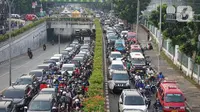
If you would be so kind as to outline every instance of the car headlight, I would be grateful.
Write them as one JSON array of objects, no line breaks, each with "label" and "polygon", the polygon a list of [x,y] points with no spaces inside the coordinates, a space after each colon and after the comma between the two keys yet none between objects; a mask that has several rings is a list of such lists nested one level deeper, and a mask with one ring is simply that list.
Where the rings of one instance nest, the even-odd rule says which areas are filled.
[{"label": "car headlight", "polygon": [[164,106],[165,109],[169,109],[169,106]]},{"label": "car headlight", "polygon": [[128,82],[127,81],[126,86],[130,86],[130,83]]},{"label": "car headlight", "polygon": [[143,66],[143,68],[146,68],[146,66]]},{"label": "car headlight", "polygon": [[185,109],[184,105],[183,107],[180,107],[180,109]]}]

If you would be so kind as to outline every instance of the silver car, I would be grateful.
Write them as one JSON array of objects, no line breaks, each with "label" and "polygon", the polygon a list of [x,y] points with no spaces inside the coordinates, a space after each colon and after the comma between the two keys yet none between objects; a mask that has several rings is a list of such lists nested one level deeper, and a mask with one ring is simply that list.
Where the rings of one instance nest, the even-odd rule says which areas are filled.
[{"label": "silver car", "polygon": [[109,63],[110,63],[114,60],[121,60],[122,58],[122,54],[120,52],[116,51],[112,51],[109,56]]}]

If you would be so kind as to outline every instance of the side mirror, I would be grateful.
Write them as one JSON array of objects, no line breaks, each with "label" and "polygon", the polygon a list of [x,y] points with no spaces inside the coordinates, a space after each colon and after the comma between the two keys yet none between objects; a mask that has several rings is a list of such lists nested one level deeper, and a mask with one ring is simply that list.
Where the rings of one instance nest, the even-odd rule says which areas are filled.
[{"label": "side mirror", "polygon": [[184,100],[186,101],[186,97]]},{"label": "side mirror", "polygon": [[3,95],[4,94],[0,93],[0,97],[3,97]]},{"label": "side mirror", "polygon": [[164,101],[164,97],[162,97],[161,100]]},{"label": "side mirror", "polygon": [[145,58],[150,58],[150,56],[145,56]]},{"label": "side mirror", "polygon": [[28,108],[27,106],[24,106],[24,112],[25,112],[29,109]]},{"label": "side mirror", "polygon": [[122,104],[122,100],[120,99],[119,103]]},{"label": "side mirror", "polygon": [[116,60],[116,58],[113,58],[113,60]]}]

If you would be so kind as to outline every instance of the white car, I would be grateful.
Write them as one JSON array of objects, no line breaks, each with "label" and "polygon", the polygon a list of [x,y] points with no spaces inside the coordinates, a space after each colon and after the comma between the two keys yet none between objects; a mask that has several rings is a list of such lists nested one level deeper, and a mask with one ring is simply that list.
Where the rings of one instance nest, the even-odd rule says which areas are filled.
[{"label": "white car", "polygon": [[109,76],[113,73],[111,72],[118,70],[118,71],[122,71],[126,70],[126,68],[121,60],[114,60],[110,63],[112,64],[108,67],[109,72]]},{"label": "white car", "polygon": [[71,76],[72,74],[76,67],[75,68],[75,64],[63,64],[61,71],[61,74],[63,74],[66,70]]},{"label": "white car", "polygon": [[135,89],[124,89],[121,94],[119,98],[118,106],[119,112],[148,112],[147,106],[145,102],[145,98]]},{"label": "white car", "polygon": [[121,37],[125,36],[126,38],[128,35],[128,31],[122,31],[120,35]]},{"label": "white car", "polygon": [[60,68],[61,66],[61,57],[51,57],[50,59],[55,61],[57,66]]},{"label": "white car", "polygon": [[122,58],[122,54],[118,51],[112,51],[109,56],[109,62],[112,62],[114,60],[121,60]]}]

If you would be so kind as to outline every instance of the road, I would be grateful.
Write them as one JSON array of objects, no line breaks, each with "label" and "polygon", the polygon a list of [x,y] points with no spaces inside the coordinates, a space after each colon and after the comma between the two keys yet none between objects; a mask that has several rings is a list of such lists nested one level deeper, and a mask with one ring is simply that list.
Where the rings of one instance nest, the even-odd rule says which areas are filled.
[{"label": "road", "polygon": [[[110,112],[118,112],[118,106],[119,94],[114,94],[110,93],[108,94],[109,96]],[[138,39],[142,46],[144,46],[148,43],[147,38],[147,34],[140,26],[138,32],[138,37],[139,37]],[[154,56],[158,54],[156,51],[152,50],[150,51],[145,51],[146,56],[150,56],[150,57],[152,61],[151,63],[153,68],[158,68],[156,67],[158,62],[157,61],[157,57]],[[152,104],[154,103],[156,98],[154,97],[156,96],[152,96],[151,101],[151,106],[149,110],[147,111],[152,112],[153,112]],[[166,72],[170,72],[169,66],[168,65],[166,66],[165,64],[165,67],[167,67]],[[163,61],[165,60],[161,60],[160,65],[160,66],[164,66],[164,65]],[[105,64],[106,65],[104,65],[106,69],[109,66]],[[131,86],[132,90],[134,88],[132,83]],[[108,70],[106,70],[105,71],[108,75]],[[104,59],[106,59],[105,56]],[[189,110],[186,111],[189,112]]]},{"label": "road", "polygon": [[[27,74],[30,71],[36,68],[38,66],[36,65],[42,64],[44,59],[48,59],[52,56],[57,52],[58,52],[58,46],[56,43],[54,46],[48,43],[46,51],[43,51],[42,47],[34,51],[33,52],[33,59],[29,59],[29,56],[28,58],[27,54],[22,55],[13,59],[12,60],[12,82],[14,82],[17,78],[23,74]],[[4,63],[0,65],[0,89],[1,91],[5,88],[9,86],[9,63]],[[66,44],[61,44],[61,50],[64,49],[65,46],[69,44],[68,43]]]}]

